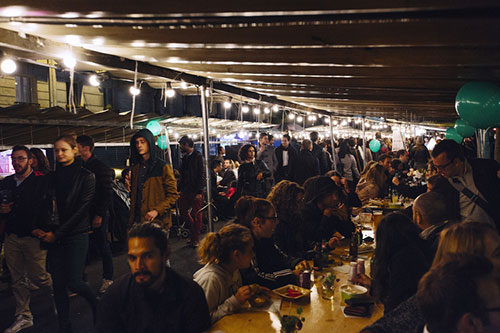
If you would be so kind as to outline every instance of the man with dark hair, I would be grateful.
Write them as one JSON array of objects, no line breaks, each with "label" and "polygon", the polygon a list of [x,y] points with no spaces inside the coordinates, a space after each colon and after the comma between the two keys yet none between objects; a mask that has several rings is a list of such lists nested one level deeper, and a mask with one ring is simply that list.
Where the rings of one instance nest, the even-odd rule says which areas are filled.
[{"label": "man with dark hair", "polygon": [[236,177],[232,167],[234,165],[232,160],[227,158],[223,160],[222,171],[222,179],[220,183],[221,187],[222,186],[228,187],[231,183],[232,181],[236,180]]},{"label": "man with dark hair", "polygon": [[395,157],[400,160],[403,164],[403,170],[408,170],[409,168],[409,157],[407,151],[403,149],[396,151]]},{"label": "man with dark hair", "polygon": [[119,279],[111,286],[103,297],[99,305],[96,328],[99,333],[115,333],[132,332],[136,333],[157,332],[177,332],[196,333],[206,331],[210,326],[210,317],[206,300],[202,288],[192,281],[183,277],[171,269],[167,267],[166,262],[169,256],[168,241],[168,231],[152,221],[134,225],[129,233],[128,246],[128,261],[131,273],[125,275]]},{"label": "man with dark hair", "polygon": [[210,163],[210,171],[211,193],[212,199],[214,204],[216,208],[217,215],[222,218],[227,216],[227,208],[229,204],[229,200],[225,197],[225,193],[219,190],[217,180],[217,176],[218,172],[222,169],[221,163],[217,160],[212,160]]},{"label": "man with dark hair", "polygon": [[310,133],[310,140],[312,141],[313,145],[312,150],[312,154],[317,158],[319,163],[320,175],[323,175],[331,169],[331,163],[329,163],[327,154],[326,153],[323,148],[318,144],[319,142],[319,137],[318,132],[314,131]]},{"label": "man with dark hair", "polygon": [[426,321],[426,326],[424,330],[431,333],[438,332],[500,332],[500,275],[494,270],[491,262],[486,257],[467,255],[463,255],[435,266],[421,279],[417,294],[418,303]]},{"label": "man with dark hair", "polygon": [[26,283],[26,278],[36,285],[42,288],[45,295],[51,299],[52,287],[51,275],[46,270],[46,260],[47,250],[41,247],[40,238],[46,234],[43,230],[45,225],[42,198],[47,190],[45,178],[41,173],[34,172],[31,167],[32,157],[30,150],[24,146],[13,146],[11,158],[15,174],[7,177],[0,182],[0,217],[6,221],[5,258],[11,275],[12,289],[16,304],[15,321],[5,332],[10,333],[15,333],[25,328],[33,326],[33,317],[29,307],[30,303],[30,291]]},{"label": "man with dark hair", "polygon": [[280,146],[276,148],[275,153],[277,161],[277,167],[275,176],[276,178],[276,183],[282,180],[287,180],[294,181],[294,175],[298,154],[296,150],[289,144],[291,139],[288,134],[284,134],[282,137]]},{"label": "man with dark hair", "polygon": [[171,227],[171,209],[175,204],[178,197],[177,190],[177,183],[171,165],[160,159],[160,155],[155,143],[155,139],[152,133],[147,129],[143,129],[135,133],[131,140],[130,144],[131,154],[130,158],[131,166],[131,179],[130,194],[131,200],[129,225],[155,220],[162,222],[163,227],[167,229]]},{"label": "man with dark hair", "polygon": [[500,169],[500,165],[497,161],[489,159],[473,159],[469,160],[465,159],[461,146],[453,140],[443,140],[435,146],[432,152],[432,157],[434,165],[442,176],[448,179],[454,190],[455,196],[455,201],[459,204],[462,221],[480,221],[496,225],[498,231],[500,228],[500,179],[498,173]]},{"label": "man with dark hair", "polygon": [[113,189],[112,191],[113,170],[100,160],[93,154],[94,145],[94,141],[92,137],[85,135],[76,137],[78,150],[83,161],[83,166],[94,174],[96,180],[95,195],[90,207],[91,226],[94,231],[94,238],[102,258],[103,270],[103,280],[99,292],[104,293],[108,287],[113,283],[113,265],[111,248],[108,239],[108,232],[110,211],[109,211],[112,201]]},{"label": "man with dark hair", "polygon": [[259,137],[259,148],[256,155],[256,159],[264,161],[267,166],[271,172],[272,176],[266,179],[267,185],[267,190],[270,190],[274,183],[276,171],[277,170],[278,162],[277,158],[276,158],[274,146],[269,143],[269,134],[262,132]]},{"label": "man with dark hair", "polygon": [[205,172],[203,164],[203,159],[201,153],[194,149],[194,143],[192,139],[187,136],[183,136],[179,141],[180,149],[183,155],[180,170],[180,181],[179,185],[180,195],[178,202],[179,210],[181,216],[187,224],[191,231],[189,245],[193,247],[197,247],[199,243],[199,239],[202,223],[202,216],[201,211],[203,200],[203,193],[205,182]]}]

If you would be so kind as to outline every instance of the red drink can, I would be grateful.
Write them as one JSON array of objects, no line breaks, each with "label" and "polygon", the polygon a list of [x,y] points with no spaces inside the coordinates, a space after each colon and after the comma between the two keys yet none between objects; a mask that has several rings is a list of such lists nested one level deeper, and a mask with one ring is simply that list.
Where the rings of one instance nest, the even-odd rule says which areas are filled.
[{"label": "red drink can", "polygon": [[299,286],[305,289],[310,289],[311,287],[311,272],[307,270],[303,271],[304,272],[299,273],[298,280]]}]

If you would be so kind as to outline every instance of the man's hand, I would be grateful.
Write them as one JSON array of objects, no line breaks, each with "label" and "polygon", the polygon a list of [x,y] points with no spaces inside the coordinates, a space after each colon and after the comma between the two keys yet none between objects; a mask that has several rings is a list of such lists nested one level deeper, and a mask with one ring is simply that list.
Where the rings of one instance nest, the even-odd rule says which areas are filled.
[{"label": "man's hand", "polygon": [[393,177],[392,182],[394,185],[399,186],[400,184],[400,182],[398,178],[397,177]]},{"label": "man's hand", "polygon": [[145,216],[145,220],[148,221],[153,221],[158,215],[159,214],[158,211],[154,210],[150,210],[152,211],[147,212]]},{"label": "man's hand", "polygon": [[7,214],[11,212],[11,207],[13,204],[13,202],[9,202],[11,203],[4,204],[0,204],[0,213],[5,214]]},{"label": "man's hand", "polygon": [[41,240],[48,243],[52,243],[55,242],[56,238],[53,232],[48,232],[44,234],[41,239],[43,239]]},{"label": "man's hand", "polygon": [[100,216],[95,216],[92,221],[92,228],[95,229],[96,229],[102,226],[102,217]]},{"label": "man's hand", "polygon": [[259,172],[256,178],[258,182],[259,181],[263,178],[263,174],[261,171],[260,174]]},{"label": "man's hand", "polygon": [[36,229],[32,230],[31,234],[36,237],[40,239],[41,238],[45,235],[45,231],[44,231],[40,229]]}]

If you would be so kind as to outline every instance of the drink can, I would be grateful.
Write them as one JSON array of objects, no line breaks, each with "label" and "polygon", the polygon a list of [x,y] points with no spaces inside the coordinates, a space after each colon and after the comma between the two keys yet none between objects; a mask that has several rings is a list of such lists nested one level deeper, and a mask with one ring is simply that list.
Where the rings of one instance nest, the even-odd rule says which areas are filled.
[{"label": "drink can", "polygon": [[300,272],[298,278],[299,286],[305,289],[310,289],[311,287],[311,272],[307,270],[306,270],[302,272]]},{"label": "drink can", "polygon": [[357,259],[357,274],[365,274],[365,260],[363,259]]},{"label": "drink can", "polygon": [[358,272],[357,271],[357,262],[351,262],[350,265],[350,269],[348,277],[348,280],[351,281],[356,277]]}]

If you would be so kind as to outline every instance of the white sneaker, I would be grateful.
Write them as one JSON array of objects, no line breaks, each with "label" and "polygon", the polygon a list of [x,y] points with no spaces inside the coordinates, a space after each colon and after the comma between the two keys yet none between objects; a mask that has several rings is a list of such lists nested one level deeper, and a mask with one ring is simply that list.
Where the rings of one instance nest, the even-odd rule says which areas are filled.
[{"label": "white sneaker", "polygon": [[107,290],[113,283],[113,281],[111,280],[103,279],[102,285],[101,286],[99,290],[99,293],[104,294]]},{"label": "white sneaker", "polygon": [[15,321],[9,328],[4,331],[4,333],[16,333],[26,328],[33,326],[33,320],[26,317],[22,315],[18,315]]}]

